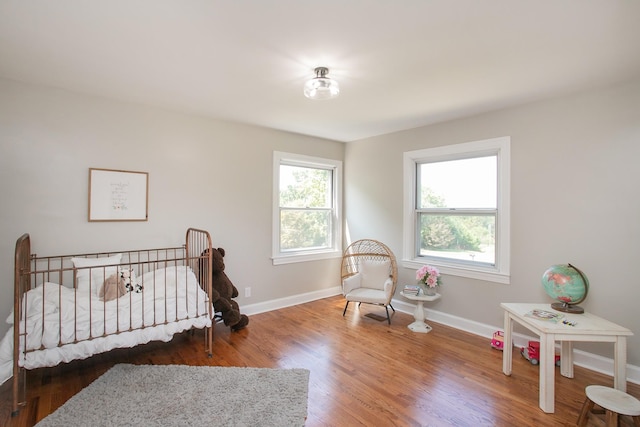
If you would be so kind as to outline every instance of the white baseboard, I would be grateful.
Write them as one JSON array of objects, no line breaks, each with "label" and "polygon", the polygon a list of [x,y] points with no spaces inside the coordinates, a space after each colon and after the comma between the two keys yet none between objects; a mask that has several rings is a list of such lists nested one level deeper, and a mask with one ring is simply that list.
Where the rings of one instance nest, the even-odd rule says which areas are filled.
[{"label": "white baseboard", "polygon": [[[279,309],[341,294],[340,286],[327,289],[301,294],[254,304],[242,305],[243,314],[251,315]],[[503,325],[498,326],[485,324],[427,308],[425,308],[425,315],[429,320],[483,337],[488,339],[487,346],[495,330],[503,330]],[[613,377],[613,359],[575,349],[574,354],[574,364],[581,367]],[[413,315],[416,306],[406,301],[392,299],[392,305],[398,311]],[[627,364],[627,381],[636,384],[640,384],[640,367]],[[513,333],[513,344],[518,347],[526,346],[529,340],[536,340],[536,337]]]},{"label": "white baseboard", "polygon": [[244,305],[241,308],[242,313],[249,315],[262,313],[309,302],[341,294],[341,287],[334,287],[328,289],[290,296],[259,303]]}]

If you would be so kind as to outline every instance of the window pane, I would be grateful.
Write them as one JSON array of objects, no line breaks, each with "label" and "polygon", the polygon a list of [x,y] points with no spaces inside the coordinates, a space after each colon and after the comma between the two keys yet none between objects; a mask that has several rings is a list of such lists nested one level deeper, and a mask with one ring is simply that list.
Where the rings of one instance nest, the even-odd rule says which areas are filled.
[{"label": "window pane", "polygon": [[281,210],[280,219],[280,245],[281,251],[290,251],[304,249],[310,249],[329,248],[332,246],[331,237],[331,211],[321,210],[287,210]]},{"label": "window pane", "polygon": [[420,227],[419,234],[419,256],[431,256],[486,263],[495,265],[495,235],[496,219],[495,215],[436,215],[424,213],[419,213],[419,220]]},{"label": "window pane", "polygon": [[456,208],[488,208],[495,209],[497,205],[497,156],[475,158],[418,164],[418,208],[433,208],[437,207]]},{"label": "window pane", "polygon": [[280,207],[305,208],[330,208],[332,205],[332,170],[285,165],[280,165]]}]

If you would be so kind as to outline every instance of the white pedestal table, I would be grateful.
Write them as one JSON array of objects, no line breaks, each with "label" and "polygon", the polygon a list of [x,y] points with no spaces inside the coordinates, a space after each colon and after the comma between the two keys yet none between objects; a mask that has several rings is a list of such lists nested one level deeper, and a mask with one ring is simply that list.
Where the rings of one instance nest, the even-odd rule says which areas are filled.
[{"label": "white pedestal table", "polygon": [[417,305],[416,309],[414,313],[414,319],[416,320],[407,327],[414,332],[427,333],[431,331],[432,327],[425,322],[424,306],[424,302],[431,302],[439,299],[441,296],[438,292],[433,295],[429,295],[423,294],[421,290],[418,295],[405,294],[404,292],[400,292],[402,296],[412,301],[416,301]]}]

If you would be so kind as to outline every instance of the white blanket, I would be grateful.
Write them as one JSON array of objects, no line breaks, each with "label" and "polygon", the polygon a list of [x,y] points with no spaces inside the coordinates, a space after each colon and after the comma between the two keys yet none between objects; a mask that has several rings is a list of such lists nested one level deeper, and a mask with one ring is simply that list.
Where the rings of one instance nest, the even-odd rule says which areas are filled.
[{"label": "white blanket", "polygon": [[[54,283],[47,282],[27,292],[23,302],[26,310],[20,325],[21,332],[27,332],[27,350],[44,349],[20,355],[19,365],[29,369],[54,366],[60,363],[84,358],[116,348],[127,348],[155,340],[170,341],[174,334],[194,327],[199,328],[211,326],[211,320],[207,314],[207,297],[200,287],[194,274],[188,267],[179,266],[161,269],[146,273],[139,280],[145,289],[140,293],[128,293],[118,299],[106,302],[102,301],[94,293],[77,291]],[[13,326],[0,342],[0,385],[13,375]],[[13,312],[6,321],[13,324]],[[21,338],[21,349],[24,345],[24,334]]]}]

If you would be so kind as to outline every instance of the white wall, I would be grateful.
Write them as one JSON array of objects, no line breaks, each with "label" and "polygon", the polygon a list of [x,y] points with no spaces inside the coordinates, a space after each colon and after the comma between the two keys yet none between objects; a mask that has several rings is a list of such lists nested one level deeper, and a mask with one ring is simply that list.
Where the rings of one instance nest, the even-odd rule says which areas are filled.
[{"label": "white wall", "polygon": [[[216,246],[226,248],[227,274],[240,290],[239,306],[335,287],[339,276],[339,259],[277,266],[271,264],[272,168],[272,151],[277,150],[343,160],[345,144],[300,135],[229,123],[23,84],[0,79],[0,333],[4,334],[8,327],[4,322],[13,305],[13,258],[16,239],[26,231],[31,234],[33,252],[43,256],[103,250],[136,249],[182,245],[187,227],[192,226],[209,230]],[[88,171],[92,167],[149,172],[149,222],[88,223],[87,219]],[[243,288],[252,287],[252,297],[243,299]]]},{"label": "white wall", "polygon": [[[407,131],[381,136],[347,144],[345,156],[345,194],[348,228],[352,240],[369,237],[386,242],[400,259],[402,255],[402,156],[405,151],[511,135],[511,201],[511,234],[512,238],[511,285],[505,285],[455,277],[445,276],[441,300],[429,307],[442,312],[502,328],[501,302],[551,302],[544,292],[540,280],[543,272],[552,264],[570,262],[583,270],[592,284],[587,300],[581,305],[588,311],[631,329],[636,335],[629,340],[628,362],[640,365],[640,203],[640,79],[632,83],[614,88],[561,98]],[[612,346],[607,344],[576,345],[576,347],[608,357],[612,357]],[[400,267],[400,283],[415,283],[415,271]]]}]

